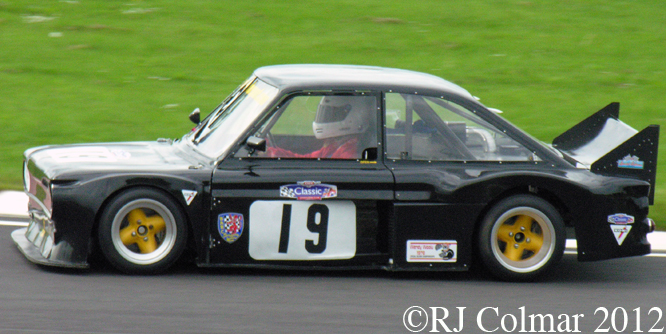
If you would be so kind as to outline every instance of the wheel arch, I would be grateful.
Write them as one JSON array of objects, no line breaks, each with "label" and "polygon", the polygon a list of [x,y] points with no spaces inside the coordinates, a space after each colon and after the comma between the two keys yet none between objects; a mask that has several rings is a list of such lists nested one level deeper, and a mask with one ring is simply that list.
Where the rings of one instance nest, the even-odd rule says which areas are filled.
[{"label": "wheel arch", "polygon": [[[565,177],[550,175],[532,175],[517,176],[515,175],[505,178],[501,178],[490,181],[496,190],[483,199],[483,207],[474,223],[475,235],[482,221],[490,209],[503,200],[509,197],[517,195],[530,195],[538,197],[553,205],[560,215],[566,227],[573,227],[576,222],[573,213],[580,209],[576,202],[575,198],[588,197],[592,194],[582,185]],[[489,188],[488,183],[478,184],[471,191],[484,187]]]},{"label": "wheel arch", "polygon": [[514,187],[505,190],[492,198],[490,201],[488,201],[480,212],[474,224],[474,229],[476,234],[482,221],[490,209],[503,200],[510,197],[518,195],[531,195],[542,199],[553,205],[561,216],[567,227],[574,226],[570,217],[571,208],[561,198],[556,192],[552,191],[548,188],[534,185],[524,185],[520,186]]},{"label": "wheel arch", "polygon": [[131,190],[143,188],[153,190],[161,193],[167,196],[171,199],[178,205],[179,209],[183,212],[186,219],[186,224],[188,225],[188,229],[191,228],[191,224],[189,215],[187,214],[187,210],[183,207],[178,198],[168,191],[160,187],[154,185],[144,184],[135,184],[133,185],[129,185],[125,187],[119,188],[114,191],[107,196],[102,202],[97,211],[95,215],[95,220],[92,233],[97,233],[98,228],[100,219],[103,212],[110,204],[122,194]]}]

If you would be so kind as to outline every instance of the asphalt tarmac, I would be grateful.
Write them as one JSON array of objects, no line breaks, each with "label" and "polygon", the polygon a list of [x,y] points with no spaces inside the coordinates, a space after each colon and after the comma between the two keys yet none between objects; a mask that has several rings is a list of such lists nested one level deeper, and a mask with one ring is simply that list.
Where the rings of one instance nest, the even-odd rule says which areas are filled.
[{"label": "asphalt tarmac", "polygon": [[385,333],[444,332],[457,330],[461,333],[493,333],[526,332],[591,332],[609,327],[611,333],[665,328],[666,320],[660,317],[666,306],[666,259],[659,257],[639,257],[588,263],[577,262],[574,255],[565,255],[561,263],[538,282],[528,283],[499,282],[476,272],[448,273],[392,273],[381,271],[293,271],[218,269],[199,269],[191,263],[181,263],[165,274],[156,276],[125,276],[104,265],[96,265],[87,270],[63,270],[34,265],[22,256],[9,236],[15,226],[0,226],[0,333]]}]

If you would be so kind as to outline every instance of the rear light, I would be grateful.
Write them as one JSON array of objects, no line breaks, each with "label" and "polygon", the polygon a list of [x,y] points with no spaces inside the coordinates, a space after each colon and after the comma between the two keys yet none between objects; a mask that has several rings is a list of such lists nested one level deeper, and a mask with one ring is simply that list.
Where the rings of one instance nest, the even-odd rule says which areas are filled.
[{"label": "rear light", "polygon": [[653,219],[647,217],[645,221],[649,228],[648,233],[654,232],[656,228],[656,224]]}]

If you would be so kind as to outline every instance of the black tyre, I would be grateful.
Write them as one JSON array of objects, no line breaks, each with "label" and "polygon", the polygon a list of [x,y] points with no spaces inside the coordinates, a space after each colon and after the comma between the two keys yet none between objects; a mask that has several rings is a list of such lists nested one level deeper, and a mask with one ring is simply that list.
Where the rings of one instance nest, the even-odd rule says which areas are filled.
[{"label": "black tyre", "polygon": [[106,259],[116,268],[126,273],[135,274],[153,274],[161,272],[171,266],[179,257],[186,246],[187,234],[186,220],[177,203],[168,196],[158,191],[144,188],[138,188],[124,192],[110,202],[103,212],[99,223],[98,234],[100,248]]},{"label": "black tyre", "polygon": [[503,200],[496,204],[487,214],[481,224],[478,236],[479,255],[486,269],[494,276],[502,280],[517,281],[525,281],[532,280],[541,274],[560,259],[564,251],[566,235],[565,227],[559,212],[548,202],[538,197],[530,195],[517,195]]}]

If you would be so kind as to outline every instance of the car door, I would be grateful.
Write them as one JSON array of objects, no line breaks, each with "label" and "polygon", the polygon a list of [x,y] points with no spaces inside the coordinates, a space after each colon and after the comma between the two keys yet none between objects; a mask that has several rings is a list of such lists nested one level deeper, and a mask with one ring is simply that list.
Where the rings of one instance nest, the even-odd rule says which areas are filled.
[{"label": "car door", "polygon": [[260,145],[242,144],[237,151],[218,165],[213,174],[211,188],[211,215],[209,227],[209,249],[207,261],[209,265],[294,266],[383,266],[388,258],[388,243],[386,209],[393,198],[393,175],[384,165],[377,162],[380,112],[378,94],[347,92],[331,93],[300,93],[287,97],[258,124],[248,142]]},{"label": "car door", "polygon": [[505,134],[475,112],[452,99],[413,94],[387,93],[386,97],[385,126],[385,152],[386,164],[394,174],[396,182],[395,224],[394,263],[397,268],[417,269],[421,267],[445,270],[467,268],[471,262],[475,224],[487,202],[487,195],[493,191],[492,185],[485,187],[483,182],[489,179],[488,175],[512,168],[531,168],[539,158],[531,151]]}]

